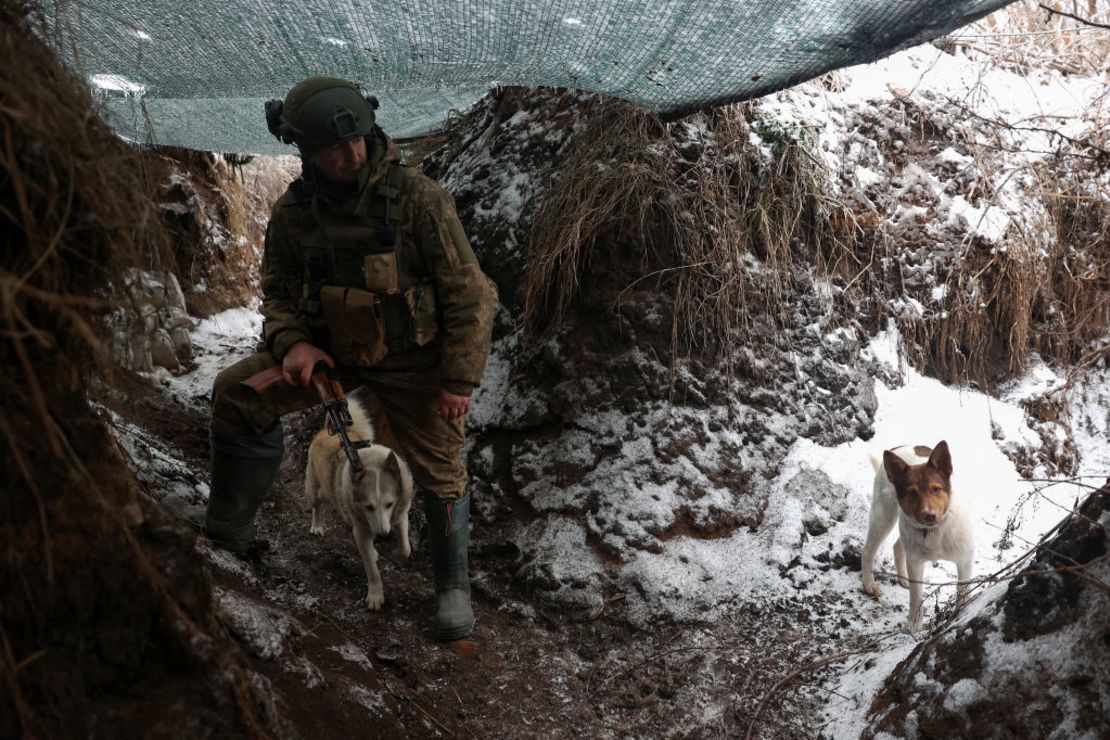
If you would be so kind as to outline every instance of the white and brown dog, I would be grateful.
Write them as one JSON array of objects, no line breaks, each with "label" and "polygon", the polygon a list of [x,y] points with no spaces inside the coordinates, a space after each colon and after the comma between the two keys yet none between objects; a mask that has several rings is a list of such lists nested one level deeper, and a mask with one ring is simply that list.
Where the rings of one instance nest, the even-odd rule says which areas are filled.
[{"label": "white and brown dog", "polygon": [[[362,559],[368,582],[367,605],[372,610],[380,609],[384,602],[383,586],[377,564],[378,555],[374,547],[374,537],[387,536],[394,527],[398,532],[400,557],[408,558],[411,553],[408,516],[413,496],[413,479],[406,462],[388,447],[374,444],[357,450],[365,472],[360,476],[352,476],[351,464],[341,446],[338,436],[330,435],[326,427],[316,435],[309,448],[304,490],[312,505],[311,534],[324,534],[321,512],[323,500],[328,499],[352,528],[355,541]],[[374,441],[373,430],[364,408],[355,399],[348,399],[348,407],[353,423],[348,432],[351,440]]]},{"label": "white and brown dog", "polygon": [[919,631],[922,624],[923,574],[926,561],[945,560],[955,562],[957,569],[957,599],[962,600],[968,589],[974,562],[974,535],[971,511],[964,495],[954,495],[952,488],[952,461],[947,443],[943,440],[932,449],[922,446],[906,446],[884,451],[882,460],[871,457],[876,470],[867,538],[863,551],[861,576],[864,590],[875,598],[883,593],[874,580],[873,564],[878,548],[898,520],[899,538],[893,546],[899,585],[910,589],[910,608],[906,628],[911,633]]}]

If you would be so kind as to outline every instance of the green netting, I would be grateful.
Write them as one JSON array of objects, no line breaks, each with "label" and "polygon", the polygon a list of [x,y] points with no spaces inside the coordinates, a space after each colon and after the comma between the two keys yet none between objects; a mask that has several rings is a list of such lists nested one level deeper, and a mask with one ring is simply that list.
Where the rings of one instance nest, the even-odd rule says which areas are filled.
[{"label": "green netting", "polygon": [[174,0],[51,0],[45,3],[49,35],[61,42],[63,58],[102,94],[110,123],[126,138],[209,150],[285,154],[291,151],[268,135],[262,111],[265,99],[282,96],[296,82],[314,73],[347,77],[381,98],[380,124],[394,136],[416,135],[438,126],[450,109],[464,109],[496,85],[575,87],[615,95],[668,116],[763,95],[839,67],[868,61],[948,32],[1006,4],[1011,0],[709,0],[682,2],[655,0],[403,0],[395,2],[360,0],[195,0],[187,3]]}]

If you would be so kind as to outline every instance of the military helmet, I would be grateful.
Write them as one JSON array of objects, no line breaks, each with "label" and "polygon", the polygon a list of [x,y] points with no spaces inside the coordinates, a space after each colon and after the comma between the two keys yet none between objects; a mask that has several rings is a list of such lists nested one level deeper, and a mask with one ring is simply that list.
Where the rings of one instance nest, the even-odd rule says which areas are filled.
[{"label": "military helmet", "polygon": [[304,155],[369,133],[373,130],[378,100],[371,96],[365,97],[354,83],[339,78],[323,77],[311,77],[299,83],[291,89],[284,100],[270,100],[265,105],[268,128],[272,134],[284,143],[295,143]]}]

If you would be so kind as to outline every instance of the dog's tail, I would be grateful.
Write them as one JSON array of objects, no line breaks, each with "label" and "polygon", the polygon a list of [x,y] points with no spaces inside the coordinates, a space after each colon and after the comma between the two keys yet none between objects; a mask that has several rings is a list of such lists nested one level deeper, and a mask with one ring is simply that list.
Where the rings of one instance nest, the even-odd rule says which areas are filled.
[{"label": "dog's tail", "polygon": [[884,468],[883,456],[872,449],[868,451],[868,457],[873,467],[876,472]]},{"label": "dog's tail", "polygon": [[350,437],[355,440],[364,440],[373,442],[375,438],[372,424],[368,413],[358,400],[349,396],[347,399],[348,408],[353,423],[349,430]]}]

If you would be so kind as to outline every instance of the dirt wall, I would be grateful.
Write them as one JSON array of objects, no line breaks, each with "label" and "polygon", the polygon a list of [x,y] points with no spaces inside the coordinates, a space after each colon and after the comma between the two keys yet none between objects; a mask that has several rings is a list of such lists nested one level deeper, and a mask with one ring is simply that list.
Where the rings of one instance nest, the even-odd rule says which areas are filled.
[{"label": "dirt wall", "polygon": [[240,655],[215,619],[208,576],[189,546],[190,534],[147,505],[88,396],[92,375],[111,376],[102,319],[112,306],[111,290],[129,269],[168,264],[168,236],[149,195],[150,169],[141,152],[123,142],[93,116],[89,94],[74,83],[29,25],[36,19],[19,6],[0,9],[0,58],[23,61],[0,68],[0,254],[0,446],[0,477],[6,490],[0,498],[0,646],[0,736],[121,736],[142,725],[151,736],[259,736],[279,722],[243,667]]}]

